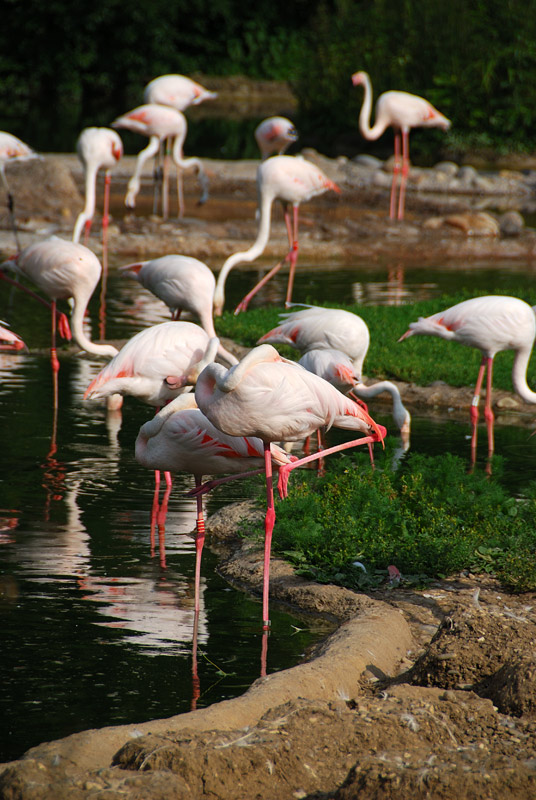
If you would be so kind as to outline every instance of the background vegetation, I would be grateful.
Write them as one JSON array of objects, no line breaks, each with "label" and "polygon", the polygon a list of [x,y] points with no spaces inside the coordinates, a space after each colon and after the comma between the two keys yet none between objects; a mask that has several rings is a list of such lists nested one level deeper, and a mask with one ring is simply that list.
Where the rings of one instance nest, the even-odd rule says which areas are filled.
[{"label": "background vegetation", "polygon": [[[0,33],[0,128],[15,133],[41,151],[71,150],[82,127],[89,124],[108,125],[114,117],[141,102],[142,88],[153,76],[169,72],[209,77],[243,75],[253,78],[289,81],[298,99],[296,119],[301,135],[301,146],[312,145],[328,155],[353,154],[363,146],[357,131],[357,116],[363,92],[352,88],[349,76],[358,69],[369,70],[376,94],[393,87],[426,96],[454,121],[451,134],[428,131],[414,136],[413,154],[434,159],[444,153],[455,157],[467,148],[482,147],[505,151],[531,149],[536,110],[536,14],[531,2],[483,0],[467,3],[462,0],[297,0],[262,0],[250,5],[234,0],[184,0],[123,3],[118,0],[95,0],[90,5],[79,0],[4,0],[3,24]],[[385,135],[375,148],[381,156],[390,151],[391,138]],[[215,143],[203,136],[205,155],[214,155]],[[222,138],[217,125],[213,136]],[[188,141],[196,142],[193,130]]]}]

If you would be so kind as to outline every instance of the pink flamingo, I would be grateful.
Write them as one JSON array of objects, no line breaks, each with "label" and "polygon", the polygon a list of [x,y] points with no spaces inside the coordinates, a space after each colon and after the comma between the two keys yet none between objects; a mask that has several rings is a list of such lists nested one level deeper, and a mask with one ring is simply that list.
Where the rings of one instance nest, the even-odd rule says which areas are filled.
[{"label": "pink flamingo", "polygon": [[[399,174],[401,175],[397,217],[402,220],[404,216],[406,182],[409,171],[409,132],[414,127],[438,127],[446,131],[450,128],[451,122],[424,98],[402,91],[389,91],[381,94],[377,100],[375,114],[375,124],[370,128],[370,120],[372,104],[372,89],[369,75],[362,70],[352,75],[353,86],[363,85],[364,89],[364,97],[359,119],[359,126],[362,136],[368,140],[377,140],[390,125],[395,131],[394,167],[390,203],[390,218],[395,219],[396,189]],[[400,144],[402,138],[402,153]]]},{"label": "pink flamingo", "polygon": [[339,392],[327,382],[293,362],[282,358],[271,345],[262,345],[253,349],[235,366],[228,370],[217,364],[209,364],[198,377],[195,392],[196,401],[200,409],[216,427],[231,436],[254,436],[262,440],[264,449],[267,501],[265,533],[262,621],[265,629],[269,627],[268,605],[269,583],[269,565],[272,533],[275,521],[274,499],[273,495],[271,443],[278,441],[294,441],[308,436],[321,427],[336,427],[365,433],[363,437],[280,466],[278,486],[281,496],[286,497],[289,472],[299,466],[337,451],[358,445],[383,440],[385,432],[362,408]]},{"label": "pink flamingo", "polygon": [[154,325],[139,332],[132,337],[90,383],[85,392],[84,399],[98,400],[116,394],[132,396],[149,405],[161,407],[173,399],[187,387],[193,386],[200,370],[216,357],[219,341],[210,337],[201,327],[191,322],[182,321],[174,322],[170,321]]},{"label": "pink flamingo", "polygon": [[[72,302],[71,320],[72,336],[77,345],[84,351],[92,355],[112,357],[118,353],[117,349],[111,345],[93,342],[85,333],[83,325],[85,313],[90,299],[100,279],[102,271],[101,265],[96,255],[83,245],[63,240],[56,237],[51,238],[28,246],[17,255],[1,265],[0,277],[17,286],[51,309],[52,325],[51,360],[53,373],[56,377],[59,370],[56,345],[56,332],[57,328],[63,338],[71,339],[71,331],[65,314],[57,314],[57,300],[67,299]],[[2,271],[5,267],[13,269],[34,283],[51,299],[50,303],[17,282],[6,277]],[[55,407],[57,404],[57,383],[55,379]]]},{"label": "pink flamingo", "polygon": [[275,116],[263,120],[257,127],[254,132],[254,136],[261,153],[262,161],[275,153],[280,155],[284,153],[292,143],[298,139],[298,133],[293,123],[285,117]]},{"label": "pink flamingo", "polygon": [[399,342],[414,335],[432,335],[481,350],[482,356],[470,412],[472,427],[471,449],[473,464],[476,457],[478,411],[484,374],[487,369],[486,399],[484,412],[488,435],[488,456],[494,452],[494,415],[492,409],[492,368],[495,355],[504,350],[515,350],[515,357],[512,372],[513,388],[525,403],[536,403],[536,393],[531,390],[527,383],[526,373],[536,334],[536,307],[532,307],[520,299],[508,296],[495,295],[472,298],[428,317],[411,323],[408,330],[400,337]]},{"label": "pink flamingo", "polygon": [[[290,305],[295,271],[298,255],[298,223],[299,205],[329,190],[340,192],[338,186],[332,181],[317,167],[301,157],[281,155],[268,158],[260,164],[257,173],[257,184],[260,212],[259,226],[256,241],[247,251],[235,253],[226,260],[217,278],[214,300],[214,314],[221,315],[224,304],[224,288],[227,277],[231,269],[239,263],[252,262],[262,254],[269,240],[271,220],[271,211],[274,200],[279,199],[283,205],[289,241],[289,252],[244,298],[235,310],[235,314],[246,310],[250,300],[281,267],[284,263],[289,262],[290,267],[286,299],[286,305]],[[290,206],[293,210],[293,218],[291,221]]]},{"label": "pink flamingo", "polygon": [[401,399],[398,387],[390,381],[381,381],[368,386],[362,381],[363,365],[369,347],[370,337],[368,326],[360,316],[346,310],[311,306],[294,312],[281,315],[282,323],[261,337],[257,343],[286,344],[296,348],[303,354],[299,364],[327,380],[345,394],[349,392],[358,402],[370,399],[384,392],[390,393],[393,401],[393,418],[405,443],[409,442],[411,418]]},{"label": "pink flamingo", "polygon": [[215,99],[218,93],[209,90],[186,76],[179,74],[167,74],[155,78],[148,83],[144,90],[144,103],[149,104],[158,104],[172,107],[182,112],[190,106],[198,105],[206,100]]},{"label": "pink flamingo", "polygon": [[[173,140],[172,158],[177,170],[178,179],[186,168],[196,167],[201,188],[200,204],[205,203],[208,198],[208,180],[201,160],[195,157],[183,158],[183,147],[187,132],[187,122],[183,114],[176,109],[152,103],[140,106],[119,117],[112,123],[112,127],[126,129],[140,134],[149,138],[149,144],[139,153],[134,174],[129,182],[125,202],[126,206],[134,208],[140,187],[141,174],[146,161],[157,153],[162,142],[167,139]],[[167,185],[168,168],[166,158],[164,165],[163,197],[162,202],[164,219],[168,217]],[[179,209],[179,216],[183,217],[184,207],[182,184],[178,181],[177,185]]]},{"label": "pink flamingo", "polygon": [[[189,312],[198,318],[201,326],[211,338],[216,336],[213,319],[213,301],[215,286],[215,276],[207,265],[195,258],[183,255],[173,254],[146,261],[130,264],[119,269],[132,276],[145,288],[165,303],[170,310],[173,319],[178,320],[182,311]],[[230,365],[238,363],[236,358],[220,344],[218,352]]]},{"label": "pink flamingo", "polygon": [[5,322],[0,322],[0,351],[14,352],[27,349],[27,347],[22,338],[7,328]]},{"label": "pink flamingo", "polygon": [[104,206],[102,219],[103,269],[107,269],[107,236],[109,221],[109,207],[111,176],[111,170],[123,155],[122,141],[116,131],[102,127],[90,127],[84,129],[79,136],[76,147],[78,155],[83,165],[85,177],[85,206],[78,216],[73,233],[73,242],[79,242],[82,231],[84,228],[84,243],[87,247],[92,221],[95,213],[96,195],[96,184],[98,171],[102,168],[105,172],[104,179]]},{"label": "pink flamingo", "polygon": [[[264,450],[262,441],[258,438],[229,436],[217,429],[197,407],[194,395],[190,393],[181,395],[162,409],[156,416],[141,427],[135,445],[135,454],[138,462],[149,469],[166,471],[171,473],[182,472],[194,473],[196,487],[201,487],[204,475],[232,474],[230,479],[264,472]],[[205,535],[202,494],[197,495],[195,592],[195,611],[199,609],[200,564]],[[271,453],[273,466],[277,468],[292,461],[282,448],[273,445]]]},{"label": "pink flamingo", "polygon": [[17,230],[14,207],[14,198],[9,186],[5,172],[6,165],[11,162],[16,161],[24,161],[39,158],[38,154],[16,136],[6,132],[0,131],[0,173],[1,179],[7,194],[7,206],[18,252],[20,248]]}]

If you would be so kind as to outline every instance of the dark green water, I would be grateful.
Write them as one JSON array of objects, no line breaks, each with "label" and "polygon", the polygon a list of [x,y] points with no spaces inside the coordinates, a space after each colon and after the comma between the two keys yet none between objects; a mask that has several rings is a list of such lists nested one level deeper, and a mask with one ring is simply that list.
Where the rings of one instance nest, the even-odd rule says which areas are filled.
[{"label": "dark green water", "polygon": [[[133,449],[136,433],[152,411],[128,397],[119,422],[112,420],[101,406],[82,401],[83,392],[103,363],[80,357],[62,359],[59,381],[60,395],[55,438],[48,346],[49,314],[29,300],[0,285],[0,318],[7,318],[30,345],[30,354],[0,356],[0,429],[2,440],[0,467],[0,617],[1,633],[0,686],[0,761],[18,757],[30,746],[87,728],[120,723],[132,724],[189,710],[194,699],[198,707],[243,693],[260,674],[260,602],[228,586],[216,573],[216,557],[207,549],[203,556],[200,619],[197,639],[199,692],[193,674],[193,625],[194,503],[181,495],[191,485],[189,476],[176,478],[165,529],[165,566],[156,541],[151,543],[152,476],[135,462]],[[481,267],[469,273],[443,268],[397,272],[389,267],[319,270],[301,266],[296,283],[296,298],[310,302],[357,299],[367,302],[411,302],[462,288],[508,293],[512,282],[532,281],[532,271],[526,264],[507,269]],[[119,279],[111,274],[108,297],[107,338],[126,338],[142,328],[168,318],[165,308],[134,282]],[[268,673],[298,663],[312,643],[327,632],[326,624],[295,618],[276,606],[271,608],[272,630],[268,645]],[[496,450],[504,459],[504,479],[513,489],[535,478],[535,437],[529,440],[527,431],[510,426],[497,426]],[[413,416],[411,450],[434,453],[448,450],[467,457],[469,425]],[[229,286],[229,303],[237,302],[256,279],[256,270],[236,271]],[[246,489],[235,481],[222,496],[207,500],[208,513],[219,503],[244,498]],[[284,275],[263,299],[277,301],[287,288]],[[91,328],[98,331],[98,301],[91,303]],[[390,425],[390,418],[371,410],[378,421]]]}]

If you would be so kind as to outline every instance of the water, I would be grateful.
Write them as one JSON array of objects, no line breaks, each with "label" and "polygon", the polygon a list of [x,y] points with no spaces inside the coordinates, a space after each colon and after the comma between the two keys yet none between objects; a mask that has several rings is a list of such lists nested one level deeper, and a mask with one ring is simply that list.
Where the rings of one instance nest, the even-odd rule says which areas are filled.
[{"label": "water", "polygon": [[[157,530],[151,527],[153,480],[134,460],[133,445],[139,427],[152,412],[129,397],[119,418],[107,415],[103,407],[82,401],[83,392],[103,363],[89,358],[62,358],[59,380],[59,411],[54,419],[48,347],[49,321],[47,313],[26,298],[0,286],[0,318],[6,317],[33,348],[30,354],[0,355],[0,423],[3,457],[0,463],[0,618],[2,637],[0,668],[0,761],[18,757],[30,746],[88,728],[165,717],[242,693],[260,675],[260,601],[230,587],[216,574],[217,558],[205,547],[202,566],[201,609],[194,643],[193,585],[195,504],[182,496],[192,484],[189,476],[177,476],[165,525],[165,541],[160,544]],[[467,274],[453,268],[397,270],[387,266],[323,269],[301,265],[298,271],[295,296],[312,302],[356,299],[368,303],[406,303],[462,288],[507,292],[513,269],[480,267]],[[147,325],[167,319],[167,310],[144,289],[111,271],[108,296],[107,338],[126,338]],[[269,673],[296,663],[330,626],[290,615],[272,603],[267,668]],[[534,439],[523,428],[497,425],[496,450],[504,459],[504,480],[514,490],[535,477]],[[432,453],[448,451],[468,457],[468,424],[449,421],[413,416],[411,450]],[[232,272],[229,287],[229,304],[237,302],[256,278],[257,269]],[[247,486],[235,481],[218,500],[209,496],[206,509],[247,496]],[[285,274],[275,281],[261,300],[282,300],[286,287]],[[531,280],[531,269],[526,264],[513,267],[518,286]],[[88,328],[98,331],[98,300],[91,303]],[[371,409],[378,422],[390,425],[390,417]],[[485,469],[482,455],[476,469]]]}]

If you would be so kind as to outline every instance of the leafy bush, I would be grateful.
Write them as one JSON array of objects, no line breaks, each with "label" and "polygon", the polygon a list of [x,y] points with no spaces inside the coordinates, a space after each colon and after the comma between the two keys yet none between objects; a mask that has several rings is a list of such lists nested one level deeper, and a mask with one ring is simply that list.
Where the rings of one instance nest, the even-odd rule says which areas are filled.
[{"label": "leafy bush", "polygon": [[[308,471],[292,477],[288,499],[276,505],[277,520],[274,532],[273,549],[296,565],[299,572],[319,580],[335,582],[352,587],[361,587],[385,580],[387,567],[394,564],[408,580],[430,579],[453,574],[465,569],[477,572],[492,572],[514,591],[536,589],[536,533],[534,526],[536,507],[536,484],[530,485],[523,498],[514,497],[503,488],[495,474],[500,472],[500,459],[496,459],[493,478],[481,473],[468,474],[463,460],[448,453],[440,456],[410,455],[397,473],[389,468],[371,470],[365,453],[340,457],[326,477],[318,477]],[[362,563],[367,570],[355,565],[356,561]]]}]

